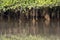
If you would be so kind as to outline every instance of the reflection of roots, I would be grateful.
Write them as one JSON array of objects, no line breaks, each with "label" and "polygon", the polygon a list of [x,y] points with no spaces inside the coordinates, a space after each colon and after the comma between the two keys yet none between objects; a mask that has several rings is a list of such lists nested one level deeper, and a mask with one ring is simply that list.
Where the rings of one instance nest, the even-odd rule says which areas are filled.
[{"label": "reflection of roots", "polygon": [[51,21],[45,20],[45,24],[48,25],[50,22]]},{"label": "reflection of roots", "polygon": [[32,23],[33,21],[33,25],[34,25],[36,21],[33,17]]},{"label": "reflection of roots", "polygon": [[46,20],[50,21],[50,18],[48,14],[46,14],[45,17]]},{"label": "reflection of roots", "polygon": [[50,22],[50,18],[48,14],[46,14],[45,17],[45,23],[47,26]]}]

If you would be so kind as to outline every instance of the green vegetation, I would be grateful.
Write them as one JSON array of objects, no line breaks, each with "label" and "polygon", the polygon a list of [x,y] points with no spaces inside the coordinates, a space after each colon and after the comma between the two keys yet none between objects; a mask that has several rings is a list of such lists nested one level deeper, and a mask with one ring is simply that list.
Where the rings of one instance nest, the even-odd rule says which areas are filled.
[{"label": "green vegetation", "polygon": [[0,9],[5,9],[5,8],[9,9],[10,8],[14,9],[18,7],[23,7],[21,8],[29,7],[27,8],[35,7],[39,7],[44,6],[42,7],[51,6],[59,6],[60,0],[0,0]]},{"label": "green vegetation", "polygon": [[1,35],[0,38],[0,40],[60,40],[60,38],[57,36],[39,36],[41,35],[36,36],[28,35],[30,36],[25,36],[13,35],[8,36],[4,35]]}]

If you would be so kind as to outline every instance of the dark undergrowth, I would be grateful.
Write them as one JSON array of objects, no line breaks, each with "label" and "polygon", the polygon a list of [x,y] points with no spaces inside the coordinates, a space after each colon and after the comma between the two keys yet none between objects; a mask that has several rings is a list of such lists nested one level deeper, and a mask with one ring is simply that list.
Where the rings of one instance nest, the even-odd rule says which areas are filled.
[{"label": "dark undergrowth", "polygon": [[21,8],[11,9],[5,10],[7,11],[0,10],[0,17],[7,18],[7,19],[10,18],[14,18],[14,19],[18,18],[19,20],[19,18],[24,19],[34,19],[32,18],[36,19],[40,19],[43,18],[47,19],[45,18],[46,14],[50,17],[47,18],[54,19],[60,19],[60,6],[56,6],[51,8],[49,7],[47,7],[43,8],[45,7],[34,8],[28,9],[30,8],[24,8],[26,9]]}]

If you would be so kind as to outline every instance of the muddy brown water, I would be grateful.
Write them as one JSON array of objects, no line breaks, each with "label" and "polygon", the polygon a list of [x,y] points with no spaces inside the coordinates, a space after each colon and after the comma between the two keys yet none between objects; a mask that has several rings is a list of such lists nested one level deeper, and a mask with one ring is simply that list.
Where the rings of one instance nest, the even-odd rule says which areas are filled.
[{"label": "muddy brown water", "polygon": [[13,19],[8,19],[0,18],[0,34],[25,34],[29,35],[30,34],[35,35],[42,34],[47,35],[45,34],[50,35],[60,35],[60,21],[55,19],[53,20],[47,21],[42,19],[38,20],[33,20],[35,19],[31,20],[33,19],[28,20],[24,19],[24,20],[19,19],[15,19],[11,18]]}]

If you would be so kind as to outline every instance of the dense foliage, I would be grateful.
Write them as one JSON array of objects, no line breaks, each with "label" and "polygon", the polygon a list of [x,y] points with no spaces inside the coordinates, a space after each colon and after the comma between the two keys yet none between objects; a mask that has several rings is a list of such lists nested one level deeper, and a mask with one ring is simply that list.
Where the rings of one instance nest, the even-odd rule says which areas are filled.
[{"label": "dense foliage", "polygon": [[22,8],[29,7],[27,8],[35,7],[39,7],[43,6],[44,7],[49,6],[50,7],[55,6],[59,6],[60,0],[0,0],[0,9],[9,8],[7,9],[11,8],[22,7]]}]

